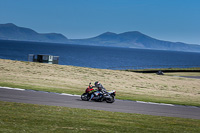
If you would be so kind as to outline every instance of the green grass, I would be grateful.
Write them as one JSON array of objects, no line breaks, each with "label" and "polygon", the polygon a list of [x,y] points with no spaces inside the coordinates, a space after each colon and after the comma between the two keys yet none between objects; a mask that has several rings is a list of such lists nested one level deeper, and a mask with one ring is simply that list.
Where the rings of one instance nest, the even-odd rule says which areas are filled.
[{"label": "green grass", "polygon": [[[5,87],[17,88],[24,89],[32,90],[41,91],[51,92],[62,93],[74,94],[81,95],[85,90],[81,88],[79,89],[79,91],[76,87],[76,89],[73,89],[75,87],[71,86],[69,87],[72,88],[71,90],[68,90],[60,88],[56,88],[52,87],[53,88],[48,87],[33,85],[31,85],[31,86],[27,84],[26,86],[26,84],[22,84],[8,83],[4,83],[0,82],[0,86]],[[80,91],[80,89],[82,89],[82,91]]]},{"label": "green grass", "polygon": [[118,98],[116,99],[125,100],[140,101],[148,102],[161,103],[169,104],[182,105],[189,106],[187,105],[191,106],[195,106],[200,107],[200,104],[198,100],[194,101],[196,102],[191,102],[189,99],[184,101],[182,101],[178,99],[178,94],[177,96],[177,100],[171,99],[170,99],[167,97],[155,97],[144,95],[138,94],[134,94],[131,96],[125,94],[121,94],[115,98]]},{"label": "green grass", "polygon": [[47,106],[41,105],[27,104],[7,102],[0,102],[0,132],[4,133],[11,132],[17,133],[18,132],[22,133],[23,132],[49,132],[47,133],[56,132],[114,132],[118,133],[125,132],[167,132],[165,133],[174,132],[193,132],[195,133],[200,132],[200,120],[167,117],[155,116],[136,114],[123,113],[102,111],[83,109],[69,108],[65,107]]}]

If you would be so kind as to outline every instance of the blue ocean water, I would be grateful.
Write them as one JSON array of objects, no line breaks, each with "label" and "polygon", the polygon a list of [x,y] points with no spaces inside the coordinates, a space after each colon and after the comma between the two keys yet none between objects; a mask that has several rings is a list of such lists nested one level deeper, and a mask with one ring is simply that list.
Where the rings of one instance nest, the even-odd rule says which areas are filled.
[{"label": "blue ocean water", "polygon": [[159,50],[146,50],[142,49],[122,48],[110,47],[90,46],[76,45],[64,44],[42,43],[31,42],[9,41],[4,41],[0,40],[0,59],[7,59],[23,61],[28,61],[28,54],[48,54],[56,56],[59,56],[59,64],[64,65],[71,65],[76,66],[96,68],[109,69],[114,69],[133,68],[131,67],[123,67],[126,66],[134,66],[146,68],[151,67],[172,67],[176,66],[179,67],[183,67],[188,66],[186,67],[200,66],[200,53],[188,52],[167,51]]}]

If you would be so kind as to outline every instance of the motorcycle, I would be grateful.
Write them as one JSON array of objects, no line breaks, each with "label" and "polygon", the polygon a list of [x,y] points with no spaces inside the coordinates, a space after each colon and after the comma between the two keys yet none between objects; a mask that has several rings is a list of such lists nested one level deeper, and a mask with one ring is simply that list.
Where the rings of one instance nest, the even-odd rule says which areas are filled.
[{"label": "motorcycle", "polygon": [[[92,99],[92,100],[100,102],[105,101],[108,103],[113,103],[115,100],[116,91],[115,90],[111,90],[107,91],[103,90],[101,91],[99,91],[93,92],[94,96]],[[84,93],[81,95],[81,99],[84,101],[89,101],[90,97],[91,99],[91,94],[93,93]]]}]

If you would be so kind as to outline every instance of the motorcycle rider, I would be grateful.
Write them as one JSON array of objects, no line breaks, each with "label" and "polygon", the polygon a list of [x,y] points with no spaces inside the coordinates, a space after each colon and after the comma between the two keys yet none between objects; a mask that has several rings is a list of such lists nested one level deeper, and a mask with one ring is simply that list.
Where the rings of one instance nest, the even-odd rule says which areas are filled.
[{"label": "motorcycle rider", "polygon": [[106,91],[106,90],[103,86],[99,81],[96,81],[95,83],[95,87],[97,87],[99,91]]},{"label": "motorcycle rider", "polygon": [[89,93],[94,90],[92,85],[90,81],[88,88],[85,90],[85,93]]},{"label": "motorcycle rider", "polygon": [[99,81],[96,81],[94,84],[97,89],[98,90],[93,90],[93,92],[91,94],[91,98],[88,100],[91,101],[94,96],[94,92],[100,92],[98,93],[102,92],[105,92],[106,90],[103,86]]}]

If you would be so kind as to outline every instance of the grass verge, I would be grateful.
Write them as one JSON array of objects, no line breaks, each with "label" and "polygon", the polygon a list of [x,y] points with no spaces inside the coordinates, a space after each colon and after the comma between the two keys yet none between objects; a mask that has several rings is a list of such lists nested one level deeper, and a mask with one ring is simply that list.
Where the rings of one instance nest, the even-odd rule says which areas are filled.
[{"label": "grass verge", "polygon": [[188,72],[199,72],[200,71],[200,67],[194,67],[190,68],[157,68],[153,69],[155,68],[147,69],[137,69],[133,70],[135,69],[129,69],[124,71],[140,72],[144,72],[142,71],[146,72],[150,71],[148,72],[156,71],[156,72],[160,70],[163,71],[172,71],[173,72],[174,71],[179,72],[180,71],[185,72],[183,71]]},{"label": "grass verge", "polygon": [[154,116],[135,114],[123,113],[102,111],[71,108],[63,107],[49,106],[19,103],[5,102],[0,101],[0,132],[49,132],[47,133],[54,132],[120,132],[118,133],[125,132],[181,132],[179,133],[186,132],[196,132],[194,133],[200,132],[200,120],[177,118]]},{"label": "grass verge", "polygon": [[199,67],[196,67],[192,68],[161,68],[157,69],[159,68],[155,69],[144,69],[130,70],[132,69],[128,70],[124,70],[127,71],[132,72],[147,73],[154,73],[154,74],[161,70],[163,72],[164,72],[165,75],[170,76],[192,76],[190,77],[195,76],[200,76],[200,69]]}]

